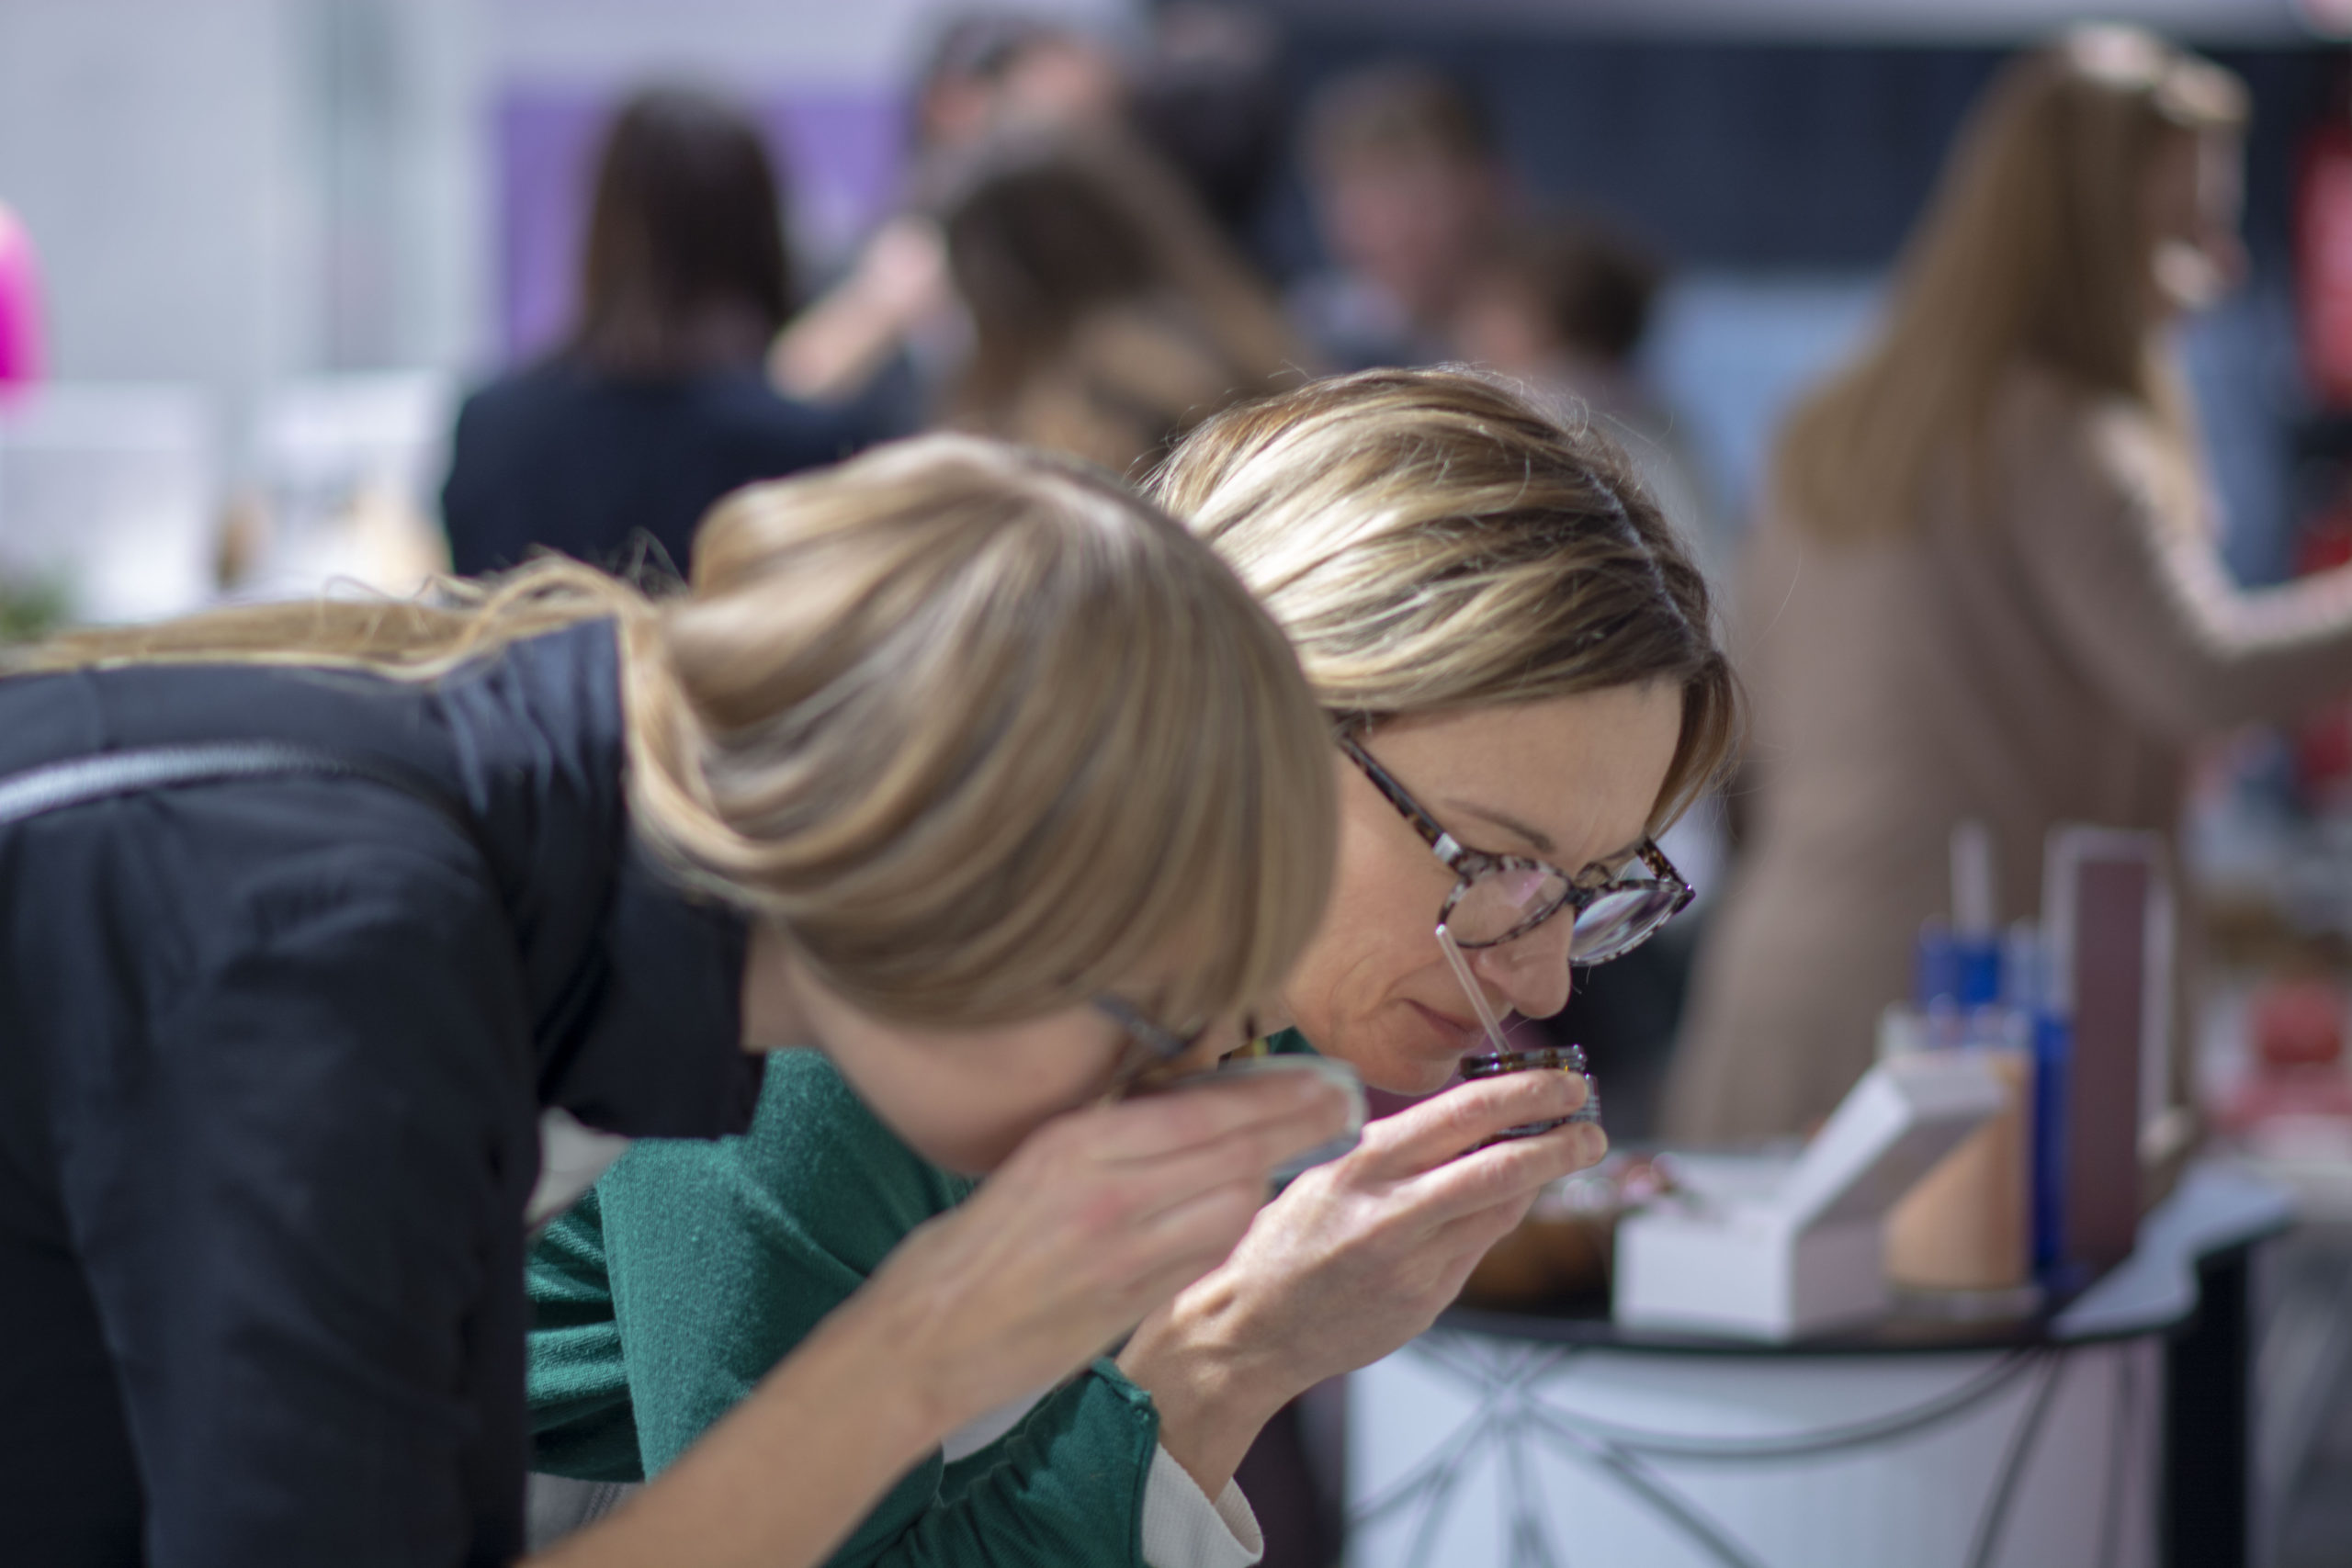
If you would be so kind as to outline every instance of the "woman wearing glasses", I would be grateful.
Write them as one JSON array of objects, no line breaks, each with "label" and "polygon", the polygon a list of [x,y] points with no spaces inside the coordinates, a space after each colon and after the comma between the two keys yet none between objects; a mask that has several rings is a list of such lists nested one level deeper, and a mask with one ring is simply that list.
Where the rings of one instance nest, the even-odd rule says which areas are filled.
[{"label": "woman wearing glasses", "polygon": [[[1607,962],[1647,940],[1690,896],[1653,841],[1722,766],[1737,720],[1736,682],[1713,637],[1704,581],[1621,454],[1586,431],[1567,429],[1494,382],[1467,373],[1374,371],[1317,385],[1213,420],[1171,456],[1152,491],[1235,567],[1289,634],[1336,737],[1341,843],[1329,912],[1283,989],[1284,1023],[1383,1089],[1428,1094],[1485,1046],[1479,1010],[1546,1017],[1566,1002],[1572,964]],[[1528,1118],[1479,1095],[1492,1080],[1464,1085],[1371,1125],[1355,1153],[1306,1173],[1265,1210],[1233,1258],[1145,1325],[1120,1355],[1126,1374],[1155,1396],[1163,1445],[1204,1488],[1221,1484],[1272,1412],[1306,1387],[1383,1357],[1427,1326],[1487,1247],[1520,1221],[1541,1184],[1600,1156],[1597,1130],[1572,1125],[1513,1143],[1479,1146]],[[1576,1110],[1583,1086],[1566,1074],[1555,1077],[1539,1120]]]},{"label": "woman wearing glasses", "polygon": [[[1290,635],[1326,716],[1324,769],[1340,790],[1336,892],[1321,927],[1252,1033],[1290,1031],[1386,1090],[1429,1094],[1483,1046],[1478,1007],[1544,1016],[1566,1002],[1570,964],[1618,955],[1655,931],[1688,895],[1650,841],[1715,772],[1734,728],[1734,683],[1710,637],[1704,583],[1618,453],[1466,373],[1381,371],[1321,383],[1212,418],[1174,452],[1155,491],[1238,570]],[[1481,1147],[1504,1130],[1571,1115],[1587,1091],[1570,1074],[1530,1074],[1466,1084],[1373,1125],[1356,1152],[1307,1172],[1262,1212],[1234,1257],[1146,1323],[1114,1360],[963,1433],[905,1479],[833,1559],[839,1564],[972,1568],[994,1562],[1178,1568],[1251,1561],[1258,1530],[1231,1473],[1262,1424],[1306,1387],[1383,1356],[1428,1325],[1487,1246],[1517,1224],[1541,1186],[1600,1157],[1600,1131],[1579,1124]],[[974,1167],[888,1138],[819,1059],[779,1057],[752,1136],[717,1147],[640,1145],[535,1258],[532,1389],[543,1469],[616,1482],[662,1469],[861,1280],[906,1229],[962,1199]],[[1438,940],[1441,927],[1460,949],[1475,1000]],[[824,1130],[823,1141],[780,1135],[786,1125]]]},{"label": "woman wearing glasses", "polygon": [[700,531],[691,591],[661,600],[560,559],[525,570],[466,609],[352,603],[266,606],[60,639],[0,682],[0,1555],[22,1563],[503,1564],[523,1550],[523,1225],[573,1193],[613,1133],[710,1136],[743,1126],[762,1075],[748,1047],[817,1040],[910,1142],[952,1123],[970,1158],[1001,1168],[988,1192],[907,1244],[629,1513],[564,1544],[567,1563],[812,1563],[945,1430],[1077,1365],[1230,1249],[1277,1161],[1336,1130],[1340,1097],[1302,1082],[1080,1111],[1167,1041],[1159,1021],[1235,1010],[1275,984],[1313,929],[1328,886],[1333,824],[1316,715],[1283,639],[1227,570],[1175,525],[1091,472],[971,438],[934,437],[730,498]]}]

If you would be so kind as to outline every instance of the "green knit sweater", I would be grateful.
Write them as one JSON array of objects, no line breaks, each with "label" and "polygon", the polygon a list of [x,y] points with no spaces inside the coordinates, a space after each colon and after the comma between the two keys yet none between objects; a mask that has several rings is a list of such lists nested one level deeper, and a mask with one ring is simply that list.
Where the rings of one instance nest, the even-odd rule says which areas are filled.
[{"label": "green knit sweater", "polygon": [[[974,1185],[922,1162],[870,1114],[820,1055],[795,1050],[772,1056],[753,1127],[746,1136],[710,1142],[644,1142],[632,1148],[538,1246],[527,1274],[536,1315],[527,1373],[537,1469],[579,1479],[637,1480],[670,1464],[869,1276],[909,1230],[959,1203]],[[1012,1433],[951,1466],[935,1452],[895,1487],[831,1561],[841,1568],[1141,1568],[1141,1514],[1159,1432],[1153,1404],[1106,1359],[1043,1400]]]}]

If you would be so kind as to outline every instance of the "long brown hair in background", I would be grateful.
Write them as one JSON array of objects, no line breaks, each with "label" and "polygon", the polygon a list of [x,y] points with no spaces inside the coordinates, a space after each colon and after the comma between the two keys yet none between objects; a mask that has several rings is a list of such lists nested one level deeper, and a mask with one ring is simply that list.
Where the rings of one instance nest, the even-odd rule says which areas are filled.
[{"label": "long brown hair in background", "polygon": [[718,368],[758,364],[790,312],[793,281],[786,245],[781,186],[756,124],[728,104],[697,91],[660,87],[639,94],[623,106],[607,134],[599,164],[571,350],[594,370],[622,378],[670,378]]},{"label": "long brown hair in background", "polygon": [[935,203],[944,231],[951,275],[973,326],[972,354],[942,408],[945,423],[1080,456],[1123,474],[1159,456],[1187,429],[1231,401],[1261,393],[1299,357],[1280,310],[1176,177],[1144,151],[1102,133],[1086,140],[1036,131],[1006,138],[980,147],[944,175]]},{"label": "long brown hair in background", "polygon": [[2135,28],[2085,27],[2007,66],[1972,116],[1930,205],[1899,262],[1883,325],[1864,352],[1800,408],[1789,423],[1777,457],[1773,498],[1793,521],[1821,540],[1851,543],[1904,533],[1936,466],[1958,450],[1973,483],[1985,420],[2001,377],[2023,361],[2057,373],[2084,391],[2139,404],[2187,468],[2194,433],[2177,365],[2149,332],[2151,234],[2144,205],[2147,171],[2169,138],[2243,127],[2248,108],[2245,88],[2233,74]]}]

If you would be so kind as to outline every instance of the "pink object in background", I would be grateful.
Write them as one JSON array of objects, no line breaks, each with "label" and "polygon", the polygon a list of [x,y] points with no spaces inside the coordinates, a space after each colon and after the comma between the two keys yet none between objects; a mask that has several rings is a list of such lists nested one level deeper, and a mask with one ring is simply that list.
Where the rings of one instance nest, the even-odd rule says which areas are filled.
[{"label": "pink object in background", "polygon": [[0,389],[13,389],[39,381],[45,370],[44,344],[41,333],[40,285],[36,260],[28,235],[8,208],[0,203]]},{"label": "pink object in background", "polygon": [[2267,1123],[2290,1122],[2302,1134],[2323,1120],[2335,1124],[2338,1144],[2352,1145],[2352,1078],[2344,1062],[2345,1029],[2348,998],[2341,985],[2327,979],[2272,980],[2250,1000],[2249,1029],[2254,1058],[2249,1075],[2216,1108],[2215,1121],[2226,1130],[2260,1136]]}]

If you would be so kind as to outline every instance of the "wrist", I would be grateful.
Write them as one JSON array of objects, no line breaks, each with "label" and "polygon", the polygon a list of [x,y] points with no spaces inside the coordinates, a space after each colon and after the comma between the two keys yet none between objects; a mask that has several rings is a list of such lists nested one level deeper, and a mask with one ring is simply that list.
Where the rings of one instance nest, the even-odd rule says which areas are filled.
[{"label": "wrist", "polygon": [[808,1362],[807,1388],[836,1410],[862,1410],[868,1441],[883,1453],[910,1465],[938,1446],[944,1437],[977,1413],[957,1408],[952,1396],[954,1379],[935,1374],[931,1362],[932,1336],[895,1308],[900,1303],[859,1293],[832,1312],[778,1371],[788,1373],[795,1363]]},{"label": "wrist", "polygon": [[1211,1498],[1218,1496],[1264,1424],[1305,1387],[1275,1358],[1253,1345],[1238,1323],[1238,1311],[1216,1291],[1214,1274],[1142,1325],[1116,1359],[1123,1376],[1151,1395],[1159,1421],[1159,1441]]}]

